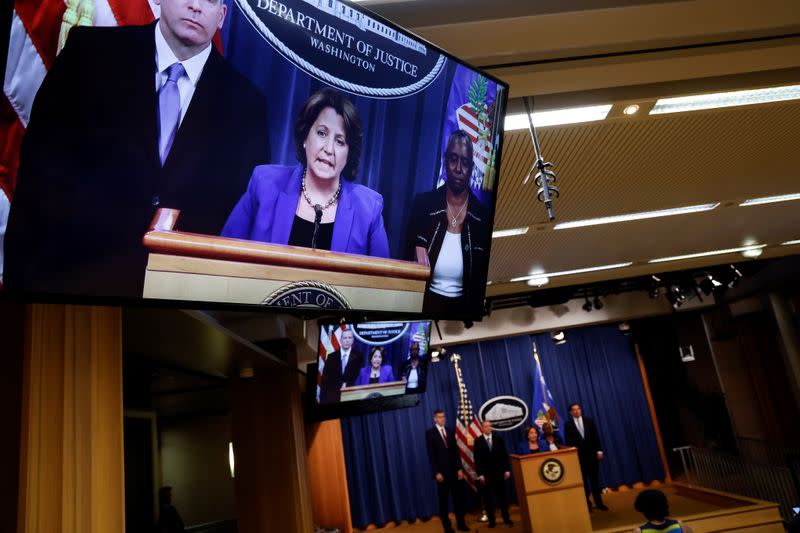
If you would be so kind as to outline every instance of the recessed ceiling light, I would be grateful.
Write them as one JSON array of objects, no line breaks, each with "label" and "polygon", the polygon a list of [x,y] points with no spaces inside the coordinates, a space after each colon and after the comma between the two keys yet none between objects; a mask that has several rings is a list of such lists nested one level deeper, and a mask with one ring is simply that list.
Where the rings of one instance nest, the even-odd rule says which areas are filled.
[{"label": "recessed ceiling light", "polygon": [[787,86],[761,89],[735,91],[680,97],[659,99],[649,114],[651,115],[719,108],[775,102],[800,99],[800,85]]},{"label": "recessed ceiling light", "polygon": [[789,245],[796,245],[800,244],[800,239],[796,239],[798,240],[792,240],[783,242],[782,245],[786,246]]},{"label": "recessed ceiling light", "polygon": [[752,245],[734,248],[709,251],[675,256],[666,257],[649,260],[648,263],[656,263],[674,261],[704,257],[717,255],[721,255],[739,252],[743,252],[747,250],[764,248],[766,244],[760,244],[756,245]]},{"label": "recessed ceiling light", "polygon": [[800,193],[792,193],[794,194],[777,195],[775,196],[763,197],[752,199],[748,199],[738,205],[742,206],[748,206],[765,204],[796,200],[800,200]]},{"label": "recessed ceiling light", "polygon": [[509,281],[512,282],[527,281],[534,278],[540,278],[545,277],[549,278],[570,275],[579,274],[612,269],[623,268],[632,265],[632,262],[624,262],[621,263],[591,267],[547,273],[538,273],[520,277],[513,278]]},{"label": "recessed ceiling light", "polygon": [[535,287],[541,287],[549,283],[549,277],[542,275],[538,275],[527,280],[527,285]]},{"label": "recessed ceiling light", "polygon": [[[570,108],[556,110],[535,112],[531,114],[534,126],[540,127],[597,121],[604,120],[612,108],[611,104]],[[520,114],[508,115],[505,118],[505,123],[504,127],[505,131],[525,129],[529,127],[528,119],[525,113]]]},{"label": "recessed ceiling light", "polygon": [[623,110],[623,113],[628,116],[633,115],[638,112],[639,108],[639,105],[635,104],[634,104],[626,106]]},{"label": "recessed ceiling light", "polygon": [[713,203],[660,210],[626,214],[604,217],[559,223],[554,226],[556,230],[582,227],[638,220],[678,215],[701,212],[712,210],[719,206],[721,203]]},{"label": "recessed ceiling light", "polygon": [[529,230],[529,226],[524,226],[526,227],[513,228],[493,231],[492,238],[499,238],[526,234]]}]

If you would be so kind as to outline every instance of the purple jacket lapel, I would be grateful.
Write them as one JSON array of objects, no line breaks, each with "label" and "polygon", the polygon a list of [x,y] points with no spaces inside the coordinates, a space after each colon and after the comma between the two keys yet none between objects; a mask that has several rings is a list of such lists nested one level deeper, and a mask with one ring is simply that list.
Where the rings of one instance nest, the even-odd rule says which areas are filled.
[{"label": "purple jacket lapel", "polygon": [[346,180],[342,179],[342,190],[338,205],[334,223],[331,248],[332,251],[346,252],[352,226],[354,214],[352,207],[351,198],[353,184]]},{"label": "purple jacket lapel", "polygon": [[275,209],[274,221],[275,221],[271,242],[278,244],[288,244],[291,230],[293,224],[299,198],[301,194],[302,170],[302,166],[298,165],[292,172],[285,189],[280,192]]}]

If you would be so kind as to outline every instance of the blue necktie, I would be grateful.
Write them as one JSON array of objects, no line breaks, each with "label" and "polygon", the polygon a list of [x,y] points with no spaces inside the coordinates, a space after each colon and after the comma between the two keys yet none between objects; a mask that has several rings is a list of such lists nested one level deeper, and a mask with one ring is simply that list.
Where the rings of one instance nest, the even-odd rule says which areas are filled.
[{"label": "blue necktie", "polygon": [[159,151],[161,164],[163,166],[174,140],[179,123],[181,111],[180,99],[180,95],[177,82],[185,73],[184,67],[179,62],[173,64],[168,67],[167,72],[168,79],[160,89],[158,94],[159,98],[160,131],[159,142]]}]

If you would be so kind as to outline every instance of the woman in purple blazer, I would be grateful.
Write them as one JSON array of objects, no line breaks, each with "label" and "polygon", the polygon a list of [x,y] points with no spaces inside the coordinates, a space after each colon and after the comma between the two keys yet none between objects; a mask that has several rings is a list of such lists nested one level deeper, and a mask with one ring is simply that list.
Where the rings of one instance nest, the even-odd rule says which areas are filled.
[{"label": "woman in purple blazer", "polygon": [[372,348],[370,355],[370,365],[366,367],[362,368],[354,385],[366,385],[380,383],[384,383],[396,381],[392,369],[390,365],[383,365],[383,349],[380,345]]},{"label": "woman in purple blazer", "polygon": [[294,135],[299,166],[265,165],[255,167],[246,191],[232,211],[222,231],[222,236],[280,244],[284,244],[380,257],[389,257],[389,245],[382,217],[383,199],[380,194],[364,186],[352,183],[356,175],[362,147],[362,129],[359,115],[352,103],[340,93],[325,87],[313,94],[305,103],[296,121]]}]

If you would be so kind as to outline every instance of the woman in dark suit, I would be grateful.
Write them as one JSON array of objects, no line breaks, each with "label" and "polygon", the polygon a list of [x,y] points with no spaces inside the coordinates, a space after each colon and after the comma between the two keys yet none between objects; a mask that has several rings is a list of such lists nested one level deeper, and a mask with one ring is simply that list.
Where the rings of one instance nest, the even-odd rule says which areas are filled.
[{"label": "woman in dark suit", "polygon": [[300,164],[295,166],[267,165],[255,167],[246,191],[231,213],[222,231],[222,236],[280,244],[284,244],[389,258],[389,246],[382,215],[383,199],[380,194],[364,186],[352,183],[356,175],[362,147],[362,128],[359,114],[351,102],[339,92],[325,87],[313,94],[305,103],[297,119],[294,132],[297,157]]},{"label": "woman in dark suit", "polygon": [[529,425],[524,429],[525,440],[521,443],[520,443],[518,451],[519,455],[527,455],[546,451],[544,448],[540,447],[538,429],[533,425]]},{"label": "woman in dark suit", "polygon": [[365,385],[391,382],[395,381],[393,371],[390,365],[383,365],[383,349],[380,345],[372,348],[370,356],[370,366],[362,368],[354,385]]},{"label": "woman in dark suit", "polygon": [[491,237],[490,213],[470,190],[470,181],[474,166],[472,141],[464,131],[457,130],[449,136],[443,160],[446,172],[445,185],[435,190],[418,194],[415,198],[410,212],[407,241],[407,257],[431,268],[431,272],[424,296],[423,311],[429,313],[447,313],[456,314],[476,311],[483,303]]},{"label": "woman in dark suit", "polygon": [[542,437],[542,445],[545,451],[554,451],[563,447],[563,442],[560,436],[554,430],[552,423],[548,422],[544,422],[542,429],[543,436]]}]

